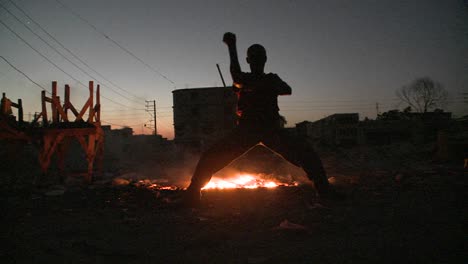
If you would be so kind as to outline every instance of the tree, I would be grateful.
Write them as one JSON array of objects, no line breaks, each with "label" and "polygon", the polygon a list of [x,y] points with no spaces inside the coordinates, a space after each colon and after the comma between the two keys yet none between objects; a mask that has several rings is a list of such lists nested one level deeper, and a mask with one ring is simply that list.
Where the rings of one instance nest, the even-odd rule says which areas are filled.
[{"label": "tree", "polygon": [[443,85],[427,77],[423,77],[415,80],[410,84],[401,88],[396,91],[396,94],[399,99],[417,112],[424,113],[431,109],[440,108],[445,106],[448,95],[448,93],[443,86]]},{"label": "tree", "polygon": [[412,111],[411,107],[407,106],[403,111],[401,111],[397,109],[390,110],[381,114],[378,115],[376,119],[377,120],[391,121],[398,120],[411,120]]},{"label": "tree", "polygon": [[279,115],[279,124],[281,128],[284,128],[287,123],[287,121],[285,117],[281,115]]}]

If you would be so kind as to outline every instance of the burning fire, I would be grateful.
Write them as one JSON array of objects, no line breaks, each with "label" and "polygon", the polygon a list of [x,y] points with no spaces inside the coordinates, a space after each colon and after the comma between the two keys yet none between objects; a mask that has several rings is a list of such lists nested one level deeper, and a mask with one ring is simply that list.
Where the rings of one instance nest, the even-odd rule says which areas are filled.
[{"label": "burning fire", "polygon": [[244,188],[251,189],[263,187],[264,188],[274,188],[280,186],[286,186],[297,185],[297,183],[289,184],[281,183],[270,180],[266,180],[256,176],[249,174],[239,174],[235,176],[230,178],[222,178],[224,179],[213,177],[209,183],[202,188],[202,190],[213,189],[227,189]]}]

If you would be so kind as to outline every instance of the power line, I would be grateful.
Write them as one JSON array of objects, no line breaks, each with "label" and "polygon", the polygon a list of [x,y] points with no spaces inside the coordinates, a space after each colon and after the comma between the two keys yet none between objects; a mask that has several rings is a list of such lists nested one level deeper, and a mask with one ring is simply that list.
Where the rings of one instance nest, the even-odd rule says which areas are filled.
[{"label": "power line", "polygon": [[[47,61],[60,71],[81,85],[86,88],[87,88],[87,86],[64,70],[57,65],[44,55],[36,49],[28,42],[23,38],[20,36],[13,30],[0,19],[0,23],[24,43],[38,54]],[[114,103],[115,104],[123,106],[123,107],[131,109],[127,106],[113,100],[104,96],[105,95],[101,95],[101,97],[102,97],[109,101]]]},{"label": "power line", "polygon": [[[20,20],[17,16],[12,13],[0,3],[0,7],[1,7],[5,10],[19,22],[25,27],[33,34],[37,37],[49,47],[66,60],[86,75],[92,79],[97,81],[97,79],[91,75],[86,71],[68,58],[62,53],[54,47],[51,45],[44,39],[30,28],[27,24]],[[130,98],[116,91],[110,87],[103,85],[104,86],[110,89],[116,93],[117,94],[130,101],[134,101],[134,99],[130,99]]]},{"label": "power line", "polygon": [[311,103],[330,102],[338,102],[347,103],[347,102],[351,103],[366,102],[385,101],[398,101],[401,99],[395,98],[386,98],[376,99],[370,98],[368,99],[338,99],[340,100],[332,99],[323,99],[303,100],[285,100],[285,102],[292,102],[307,103]]},{"label": "power line", "polygon": [[11,0],[7,0],[19,10],[38,27],[53,40],[62,48],[65,50],[84,65],[90,69],[95,73],[106,81],[113,85],[115,87],[121,90],[129,95],[134,97],[140,100],[145,100],[145,99],[135,95],[131,93],[125,89],[119,86],[104,76],[96,70],[83,60],[81,59],[73,52],[64,45],[51,34],[42,26],[36,21],[20,7]]},{"label": "power line", "polygon": [[112,38],[102,31],[98,29],[98,28],[69,7],[58,0],[55,1],[63,8],[68,11],[88,25],[92,28],[98,33],[116,45],[122,50],[137,60],[149,69],[166,80],[172,84],[176,87],[175,83],[173,81],[150,65],[137,56],[132,52],[126,48],[124,47]]},{"label": "power line", "polygon": [[36,85],[43,90],[44,90],[50,94],[50,92],[44,87],[30,78],[28,75],[16,67],[10,62],[5,58],[2,56],[0,56],[1,60],[2,59],[10,66],[15,70],[21,74],[25,77],[30,81]]},{"label": "power line", "polygon": [[102,113],[111,113],[120,115],[122,114],[126,115],[127,114],[137,115],[144,114],[141,112],[132,112],[135,110],[130,111],[120,110],[105,110],[107,111],[102,111]]},{"label": "power line", "polygon": [[105,123],[111,125],[122,127],[127,127],[138,126],[144,124],[144,123],[129,125],[125,125],[117,124],[105,121],[100,121],[103,123]]}]

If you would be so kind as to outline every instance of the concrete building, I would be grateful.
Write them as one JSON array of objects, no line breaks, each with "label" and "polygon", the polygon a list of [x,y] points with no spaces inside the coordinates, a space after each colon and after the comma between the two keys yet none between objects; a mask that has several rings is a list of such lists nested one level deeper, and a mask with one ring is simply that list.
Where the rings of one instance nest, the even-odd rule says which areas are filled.
[{"label": "concrete building", "polygon": [[203,150],[217,140],[226,135],[235,127],[237,120],[236,109],[237,101],[237,97],[230,87],[226,88],[222,87],[209,87],[207,88],[201,88],[179,89],[173,91],[174,125],[175,136],[174,140],[176,144],[192,148],[196,150]]},{"label": "concrete building", "polygon": [[305,136],[315,141],[319,141],[329,145],[350,145],[358,143],[358,137],[359,115],[358,113],[342,113],[338,114],[334,114],[314,122],[306,121],[296,124],[297,134],[300,136]]},{"label": "concrete building", "polygon": [[304,121],[296,124],[296,131],[299,136],[310,138],[315,142],[320,142],[329,145],[353,145],[357,144],[370,145],[382,145],[405,142],[419,143],[428,142],[436,142],[439,131],[445,130],[452,126],[451,112],[442,112],[438,111],[423,113],[404,113],[397,110],[392,110],[376,120],[369,120],[359,121],[359,115],[355,113],[334,114],[314,122]]},{"label": "concrete building", "polygon": [[296,134],[301,137],[307,137],[316,139],[319,136],[314,135],[314,132],[318,132],[318,130],[313,128],[315,127],[313,122],[309,121],[303,121],[301,122],[296,124],[295,128],[296,130]]}]

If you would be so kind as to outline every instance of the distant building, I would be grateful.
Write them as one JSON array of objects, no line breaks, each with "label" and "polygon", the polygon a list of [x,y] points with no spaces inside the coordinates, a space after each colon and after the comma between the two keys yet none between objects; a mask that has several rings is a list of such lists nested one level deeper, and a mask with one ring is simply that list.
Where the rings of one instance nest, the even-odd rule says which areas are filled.
[{"label": "distant building", "polygon": [[310,121],[302,121],[304,122],[297,123],[296,126],[296,134],[301,137],[318,138],[318,136],[313,134],[315,133],[313,132],[318,132],[318,130],[314,130],[314,123]]},{"label": "distant building", "polygon": [[174,140],[176,144],[200,150],[204,149],[220,138],[228,134],[236,125],[237,119],[236,112],[237,98],[230,87],[226,88],[222,87],[210,87],[204,88],[178,89],[173,91],[174,125],[175,136]]},{"label": "distant building", "polygon": [[437,140],[437,136],[439,131],[446,129],[451,126],[452,121],[450,112],[443,112],[439,111],[422,113],[403,113],[396,110],[386,112],[391,114],[376,120],[370,120],[361,122],[359,127],[360,135],[360,144],[380,145],[404,142],[420,143],[427,142],[433,142]]},{"label": "distant building", "polygon": [[416,128],[417,127],[413,121],[409,120],[367,120],[361,122],[359,126],[359,143],[365,145],[385,145],[394,143],[407,142],[411,142],[416,140],[414,135],[417,135]]},{"label": "distant building", "polygon": [[296,128],[298,136],[304,136],[329,145],[352,145],[358,143],[358,137],[359,115],[358,113],[341,113],[337,114],[334,114],[314,122],[306,121],[296,124]]}]

